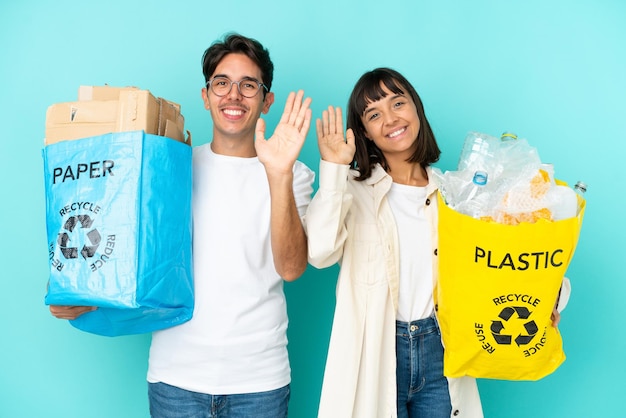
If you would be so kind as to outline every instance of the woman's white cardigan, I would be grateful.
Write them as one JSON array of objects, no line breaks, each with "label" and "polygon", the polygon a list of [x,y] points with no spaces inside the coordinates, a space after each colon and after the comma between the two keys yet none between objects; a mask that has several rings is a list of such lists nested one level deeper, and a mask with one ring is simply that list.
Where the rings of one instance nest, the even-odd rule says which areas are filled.
[{"label": "woman's white cardigan", "polygon": [[[339,262],[341,266],[336,292],[336,306],[318,414],[319,418],[396,418],[396,389],[395,326],[399,284],[399,255],[396,225],[386,197],[392,182],[391,177],[378,165],[370,178],[361,182],[356,181],[348,166],[321,161],[319,189],[308,208],[306,218],[310,264],[318,268],[325,268]],[[483,414],[475,378],[448,378],[452,407],[452,417],[481,418]],[[429,168],[429,182],[425,212],[431,221],[432,229],[434,286],[437,279],[437,230],[436,187]]]}]

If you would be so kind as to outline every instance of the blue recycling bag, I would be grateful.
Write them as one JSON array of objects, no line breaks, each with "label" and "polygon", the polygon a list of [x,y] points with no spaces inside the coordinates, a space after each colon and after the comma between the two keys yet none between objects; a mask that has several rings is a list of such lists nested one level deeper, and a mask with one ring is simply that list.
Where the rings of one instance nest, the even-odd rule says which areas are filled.
[{"label": "blue recycling bag", "polygon": [[49,305],[98,306],[95,310],[70,321],[73,326],[87,332],[109,336],[144,333],[177,325],[191,319],[194,299],[192,269],[191,226],[191,146],[165,137],[147,134],[142,131],[132,131],[48,144],[43,150],[46,203],[46,216],[50,274],[45,303]]}]

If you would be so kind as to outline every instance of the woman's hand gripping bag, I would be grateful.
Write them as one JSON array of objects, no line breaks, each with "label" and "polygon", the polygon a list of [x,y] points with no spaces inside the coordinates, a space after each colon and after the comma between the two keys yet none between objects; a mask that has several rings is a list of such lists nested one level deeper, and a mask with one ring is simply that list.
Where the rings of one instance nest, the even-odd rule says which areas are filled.
[{"label": "woman's hand gripping bag", "polygon": [[508,380],[538,380],[555,371],[565,359],[560,332],[552,324],[551,315],[559,294],[562,281],[576,247],[584,213],[584,207],[576,217],[557,221],[541,220],[535,223],[521,223],[514,226],[479,220],[452,210],[439,195],[439,280],[435,294],[444,348],[444,374],[449,377],[467,376]]},{"label": "woman's hand gripping bag", "polygon": [[144,333],[177,325],[191,319],[194,299],[193,290],[191,240],[191,146],[165,137],[135,131],[111,134],[50,144],[43,151],[46,198],[46,216],[50,275],[45,304],[96,306],[95,310],[70,321],[76,328],[96,334],[110,336]]}]

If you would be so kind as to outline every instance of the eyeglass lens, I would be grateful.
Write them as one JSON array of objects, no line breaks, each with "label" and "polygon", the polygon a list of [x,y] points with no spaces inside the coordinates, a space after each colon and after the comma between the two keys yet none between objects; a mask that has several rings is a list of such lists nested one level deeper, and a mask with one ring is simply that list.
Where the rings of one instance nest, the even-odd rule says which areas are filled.
[{"label": "eyeglass lens", "polygon": [[238,90],[241,95],[248,98],[254,97],[263,85],[254,79],[243,79],[237,82],[231,80],[226,77],[216,77],[209,81],[210,87],[216,96],[224,96],[230,92],[233,84],[237,85]]}]

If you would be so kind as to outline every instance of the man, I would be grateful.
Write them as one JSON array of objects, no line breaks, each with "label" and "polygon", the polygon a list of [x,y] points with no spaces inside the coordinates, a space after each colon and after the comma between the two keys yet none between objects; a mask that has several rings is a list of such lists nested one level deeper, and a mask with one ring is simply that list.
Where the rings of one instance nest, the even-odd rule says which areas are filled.
[{"label": "man", "polygon": [[296,280],[304,271],[307,264],[306,238],[301,220],[312,194],[313,171],[296,161],[310,126],[310,98],[303,100],[303,91],[288,96],[283,115],[273,135],[265,141],[265,123],[259,116],[268,112],[274,101],[274,94],[270,91],[274,70],[268,51],[256,40],[233,34],[210,46],[205,52],[202,61],[206,87],[202,89],[202,99],[213,120],[213,138],[211,143],[194,148],[193,163],[194,274],[196,299],[193,319],[182,325],[154,333],[150,353],[148,376],[151,415],[156,418],[210,416],[229,417],[287,417],[290,375],[286,336],[287,324],[286,306],[282,280]]},{"label": "man", "polygon": [[274,70],[268,51],[256,40],[233,34],[210,46],[205,52],[202,61],[206,87],[202,89],[202,99],[213,120],[213,138],[211,143],[194,148],[193,163],[194,274],[196,297],[194,316],[188,323],[153,334],[148,372],[150,407],[153,418],[214,416],[225,417],[286,417],[289,397],[290,370],[287,349],[287,313],[282,279],[292,281],[301,276],[307,265],[306,237],[301,221],[312,194],[313,172],[297,160],[311,121],[310,98],[303,100],[303,91],[288,95],[283,115],[272,137],[265,141],[265,123],[259,116],[268,112],[274,101],[274,94],[270,91]]},{"label": "man", "polygon": [[303,91],[289,93],[283,114],[272,136],[265,140],[265,123],[259,116],[267,113],[275,100],[272,91],[273,65],[268,52],[258,41],[236,34],[232,34],[212,44],[205,52],[202,61],[206,86],[201,92],[205,107],[211,114],[213,125],[213,141],[193,149],[193,230],[195,305],[193,319],[181,325],[153,333],[148,372],[150,410],[152,418],[191,417],[286,417],[289,398],[290,369],[287,348],[287,316],[283,280],[292,281],[301,276],[307,265],[306,237],[301,221],[311,198],[314,173],[297,160],[311,121],[310,98],[303,99]]}]

